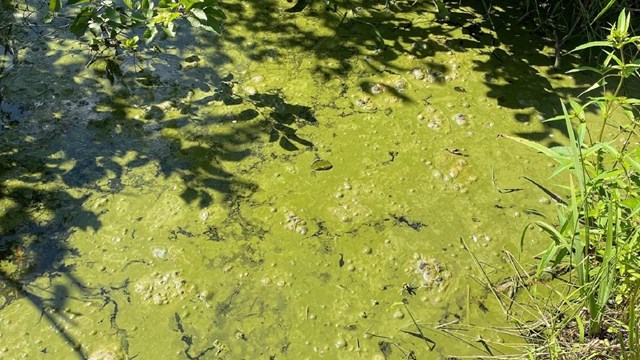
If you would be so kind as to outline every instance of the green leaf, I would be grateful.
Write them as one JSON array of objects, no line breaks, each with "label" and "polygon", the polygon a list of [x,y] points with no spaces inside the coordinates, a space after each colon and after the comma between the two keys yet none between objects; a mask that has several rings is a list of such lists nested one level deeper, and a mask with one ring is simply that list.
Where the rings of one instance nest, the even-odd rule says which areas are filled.
[{"label": "green leaf", "polygon": [[611,60],[612,59],[616,62],[618,66],[623,66],[625,65],[623,61],[611,51],[604,50],[608,55],[603,64],[608,67]]},{"label": "green leaf", "polygon": [[567,73],[572,73],[584,71],[589,71],[597,73],[601,75],[605,74],[603,73],[605,72],[601,69],[593,67],[587,66],[583,66],[568,70]]},{"label": "green leaf", "polygon": [[608,4],[602,9],[592,21],[590,24],[592,25],[601,17],[607,12],[616,1],[617,0],[609,0]]},{"label": "green leaf", "polygon": [[219,20],[221,12],[217,9],[211,7],[202,9],[194,6],[190,11],[190,16],[186,19],[195,27],[200,27],[208,31],[214,32],[218,34],[222,32],[222,22]]},{"label": "green leaf", "polygon": [[167,35],[171,37],[175,37],[176,34],[175,29],[175,24],[171,21],[168,20],[163,28],[163,29]]},{"label": "green leaf", "polygon": [[226,19],[226,15],[219,9],[215,7],[207,7],[205,8],[204,9],[206,13],[207,13],[209,17],[214,17],[218,19]]},{"label": "green leaf", "polygon": [[91,7],[84,7],[78,15],[74,19],[70,25],[69,30],[78,38],[83,36],[89,26],[90,21],[96,14],[95,8],[90,6]]},{"label": "green leaf", "polygon": [[624,174],[622,169],[617,169],[619,170],[607,171],[603,172],[591,180],[593,183],[604,180],[607,180],[618,177],[620,174]]},{"label": "green leaf", "polygon": [[133,5],[132,0],[123,0],[124,4],[130,9],[133,9]]},{"label": "green leaf", "polygon": [[628,33],[629,23],[630,17],[628,18],[627,19],[625,10],[622,10],[619,15],[617,23],[617,27],[618,31],[626,37]]},{"label": "green leaf", "polygon": [[76,4],[89,2],[91,0],[68,0],[67,3],[67,5],[72,5]]},{"label": "green leaf", "polygon": [[581,97],[585,94],[602,86],[603,86],[603,81],[599,80],[596,82],[587,89],[578,95],[580,97]]},{"label": "green leaf", "polygon": [[115,80],[122,77],[122,71],[119,64],[115,61],[110,59],[106,61],[106,75],[108,79],[112,85],[114,84]]},{"label": "green leaf", "polygon": [[144,43],[147,45],[151,43],[154,39],[156,36],[158,32],[157,28],[155,24],[149,24],[149,25],[143,34]]},{"label": "green leaf", "polygon": [[559,247],[555,244],[557,243],[551,243],[545,252],[540,261],[536,272],[536,276],[540,276],[543,272],[549,265],[549,264],[555,256],[557,261],[556,253],[557,255]]},{"label": "green leaf", "polygon": [[101,38],[102,34],[101,25],[98,21],[90,21],[88,27],[92,34],[96,37]]},{"label": "green leaf", "polygon": [[610,42],[606,41],[593,41],[595,42],[590,42],[579,46],[570,51],[569,53],[582,50],[593,47],[613,47],[613,46]]},{"label": "green leaf", "polygon": [[189,11],[191,15],[200,20],[205,21],[208,19],[207,15],[202,9],[196,8],[194,8]]},{"label": "green leaf", "polygon": [[44,16],[43,21],[46,24],[50,24],[52,22],[53,18],[53,13],[51,12],[49,12]]},{"label": "green leaf", "polygon": [[115,25],[119,25],[122,24],[120,14],[115,8],[111,7],[106,7],[105,10],[105,14],[110,22],[111,22]]},{"label": "green leaf", "polygon": [[575,115],[579,120],[584,121],[584,110],[582,106],[572,98],[569,98],[568,100],[571,107]]},{"label": "green leaf", "polygon": [[636,171],[640,172],[640,163],[639,161],[635,159],[630,156],[625,156],[625,160],[629,162],[636,170]]},{"label": "green leaf", "polygon": [[554,159],[558,158],[558,154],[554,151],[538,143],[522,138],[512,136],[503,134],[498,137],[506,138],[524,145],[530,148],[538,151]]},{"label": "green leaf", "polygon": [[60,10],[61,8],[61,1],[59,0],[50,0],[49,5],[49,11],[54,12],[56,12]]}]

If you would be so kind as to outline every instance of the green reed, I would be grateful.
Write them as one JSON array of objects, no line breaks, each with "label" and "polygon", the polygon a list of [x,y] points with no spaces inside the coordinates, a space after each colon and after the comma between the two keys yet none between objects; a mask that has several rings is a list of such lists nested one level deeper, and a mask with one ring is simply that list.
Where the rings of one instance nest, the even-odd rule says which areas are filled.
[{"label": "green reed", "polygon": [[[556,224],[539,221],[534,223],[549,235],[552,241],[542,255],[536,271],[539,276],[548,269],[568,262],[573,270],[570,279],[573,289],[564,300],[587,310],[586,315],[574,317],[581,326],[580,340],[599,337],[606,331],[616,331],[620,334],[626,334],[622,352],[625,358],[637,359],[639,355],[636,310],[640,272],[640,149],[637,145],[640,138],[638,131],[640,99],[621,96],[628,79],[639,75],[640,61],[634,57],[640,52],[640,36],[633,36],[630,29],[631,17],[624,9],[618,17],[617,22],[609,28],[609,33],[605,40],[585,43],[572,51],[597,48],[604,52],[604,60],[599,67],[582,67],[572,71],[591,71],[600,75],[598,80],[581,95],[596,94],[581,101],[574,98],[562,103],[562,114],[546,121],[563,121],[568,135],[568,145],[550,148],[528,140],[507,135],[503,136],[545,154],[559,165],[551,176],[568,175],[565,185],[569,198],[566,205],[560,205]],[[597,112],[600,123],[591,123],[584,115],[590,111]],[[621,326],[617,328],[610,326],[614,322]]]}]

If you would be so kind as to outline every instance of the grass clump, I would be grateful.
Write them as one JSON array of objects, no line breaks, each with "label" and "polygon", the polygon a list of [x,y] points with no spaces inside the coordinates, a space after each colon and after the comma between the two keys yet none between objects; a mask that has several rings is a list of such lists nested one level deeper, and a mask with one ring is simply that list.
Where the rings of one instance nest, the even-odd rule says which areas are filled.
[{"label": "grass clump", "polygon": [[[640,346],[637,317],[640,282],[640,155],[638,127],[640,99],[622,95],[628,80],[639,75],[640,63],[640,36],[633,36],[630,30],[631,15],[623,9],[604,40],[589,42],[572,50],[601,49],[605,58],[599,67],[584,67],[573,70],[597,72],[600,79],[583,93],[584,100],[572,99],[562,103],[563,114],[546,121],[563,121],[568,135],[568,145],[551,148],[517,137],[503,136],[545,154],[559,165],[551,177],[563,174],[567,180],[564,184],[569,200],[558,208],[557,223],[535,222],[536,226],[548,233],[552,241],[541,257],[533,278],[541,278],[560,267],[567,267],[571,270],[550,288],[557,302],[538,308],[538,321],[522,326],[533,343],[530,353],[531,358],[571,359],[602,358],[640,359]],[[598,113],[600,123],[591,123],[584,115],[591,111]],[[539,296],[530,292],[531,298]]]}]

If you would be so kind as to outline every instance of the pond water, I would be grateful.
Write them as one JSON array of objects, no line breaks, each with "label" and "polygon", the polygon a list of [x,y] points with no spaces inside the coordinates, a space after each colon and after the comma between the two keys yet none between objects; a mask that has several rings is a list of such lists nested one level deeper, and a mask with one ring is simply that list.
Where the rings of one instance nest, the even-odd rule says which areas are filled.
[{"label": "pond water", "polygon": [[[382,3],[355,8],[344,17],[314,6],[297,15],[284,12],[291,5],[283,1],[230,2],[223,5],[229,18],[222,36],[181,31],[176,39],[164,40],[161,51],[126,60],[124,77],[111,86],[100,61],[86,68],[92,55],[63,29],[70,19],[58,17],[51,24],[14,31],[15,46],[3,60],[2,89],[0,260],[0,357],[10,359],[436,359],[451,356],[496,355],[518,352],[523,342],[509,328],[503,311],[483,285],[485,279],[459,239],[463,239],[493,280],[511,275],[505,249],[527,265],[549,240],[533,231],[519,254],[521,232],[531,221],[554,217],[555,202],[528,179],[548,187],[549,163],[545,158],[496,135],[520,135],[549,145],[564,141],[564,135],[540,120],[557,114],[561,95],[579,92],[577,80],[553,69],[554,45],[518,23],[519,9],[495,6],[489,18],[482,8],[459,7],[460,24],[437,22],[431,3],[396,2],[389,12]],[[35,25],[44,10],[36,8],[30,19]],[[13,15],[24,22],[25,7]]]}]

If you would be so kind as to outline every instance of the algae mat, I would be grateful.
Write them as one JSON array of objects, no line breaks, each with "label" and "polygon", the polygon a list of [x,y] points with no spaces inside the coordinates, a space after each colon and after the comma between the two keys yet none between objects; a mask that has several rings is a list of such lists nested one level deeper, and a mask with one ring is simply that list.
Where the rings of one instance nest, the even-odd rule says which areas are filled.
[{"label": "algae mat", "polygon": [[[125,61],[123,77],[109,85],[99,61],[85,69],[91,54],[63,30],[69,19],[58,17],[47,27],[15,32],[15,47],[2,72],[1,215],[0,351],[5,359],[55,359],[431,359],[468,355],[497,355],[518,352],[521,340],[499,327],[507,325],[501,308],[481,285],[480,273],[459,240],[463,238],[494,279],[510,275],[504,250],[517,254],[522,230],[535,219],[553,214],[554,202],[522,175],[544,184],[551,164],[537,155],[497,137],[501,133],[516,134],[551,144],[564,136],[540,121],[557,110],[557,97],[579,87],[572,78],[552,72],[553,49],[513,22],[513,9],[495,7],[491,23],[476,8],[459,8],[460,23],[437,22],[430,4],[393,3],[391,10],[375,4],[333,13],[316,4],[301,14],[285,13],[286,2],[263,1],[258,4],[235,2],[223,5],[229,17],[221,37],[180,31],[177,39],[166,39],[160,52]],[[547,244],[544,236],[536,233],[527,239],[523,261]]]}]

